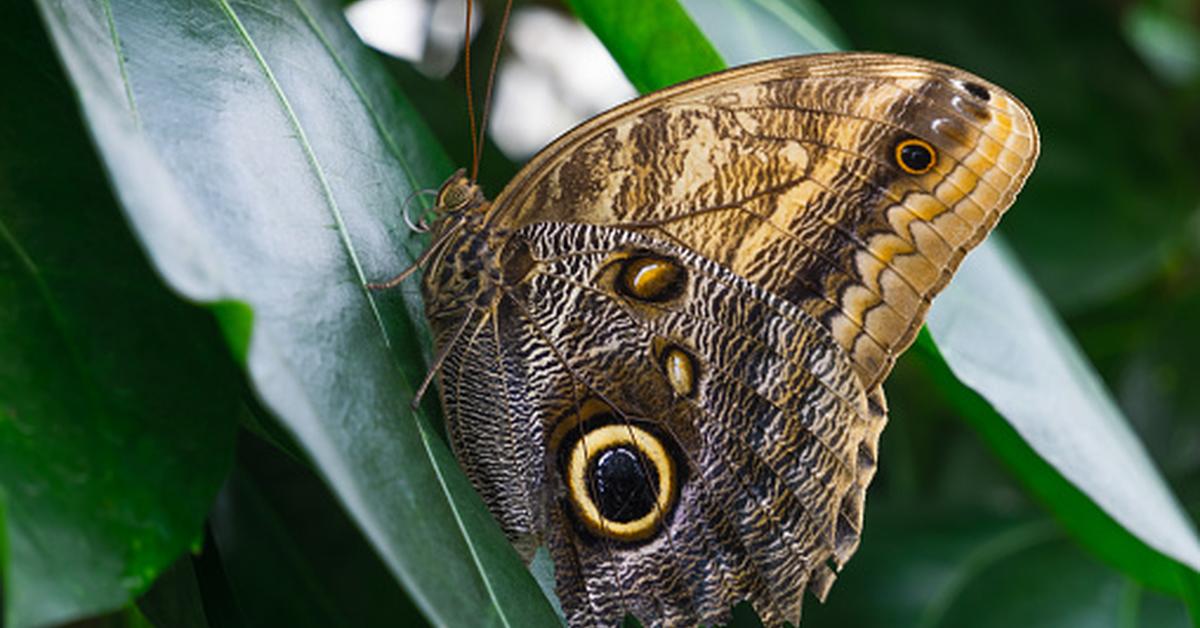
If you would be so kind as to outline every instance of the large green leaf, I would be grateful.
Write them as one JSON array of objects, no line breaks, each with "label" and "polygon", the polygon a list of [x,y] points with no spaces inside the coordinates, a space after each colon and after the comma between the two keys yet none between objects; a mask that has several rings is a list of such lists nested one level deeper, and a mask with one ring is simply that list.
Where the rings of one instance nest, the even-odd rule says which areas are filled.
[{"label": "large green leaf", "polygon": [[[930,324],[951,368],[999,410],[999,415],[985,404],[966,407],[980,432],[1028,485],[1055,488],[1040,495],[1079,495],[1063,478],[1083,492],[1084,500],[1047,501],[1047,506],[1085,543],[1132,575],[1149,584],[1183,595],[1184,570],[1174,560],[1200,570],[1200,544],[1190,523],[1087,362],[1081,358],[1064,329],[1015,262],[1005,255],[994,237],[971,256],[931,313]],[[761,45],[730,47],[721,51],[731,62],[747,63],[765,52],[779,55],[812,50],[813,41],[802,28],[792,45],[780,38],[776,47],[765,51]],[[756,2],[728,3],[694,12],[706,33],[728,28],[742,17],[756,15],[742,5],[757,6]],[[659,53],[696,73],[714,70],[711,65],[658,49]],[[1022,457],[1026,451],[1007,438],[1008,422],[1048,465]],[[624,45],[624,40],[604,38],[604,32],[621,31],[619,15],[609,15],[597,31],[610,47]],[[627,73],[640,71],[636,64],[622,64]],[[737,38],[713,38],[736,42]]]},{"label": "large green leaf", "polygon": [[388,566],[432,622],[453,625],[529,625],[554,619],[550,606],[473,491],[426,417],[411,410],[412,392],[422,376],[422,343],[408,315],[420,306],[409,294],[374,295],[364,284],[393,276],[409,264],[417,243],[401,225],[401,204],[414,190],[435,185],[450,172],[442,153],[374,58],[352,35],[333,1],[124,0],[98,3],[38,0],[69,75],[124,209],[159,271],[175,289],[201,302],[240,301],[254,313],[245,364],[258,394],[301,446]]},{"label": "large green leaf", "polygon": [[1120,535],[1120,531],[1099,518],[1094,509],[1065,494],[1048,469],[1027,458],[1006,434],[1005,425],[987,425],[1003,418],[1034,452],[1137,540],[1195,570],[1200,570],[1200,548],[1192,525],[1102,383],[1005,247],[994,243],[971,256],[930,315],[929,328],[953,376],[988,401],[984,404],[961,401],[960,405],[989,441],[1035,491],[1040,491],[1059,518],[1099,552],[1150,584],[1173,591],[1182,591],[1181,573]]},{"label": "large green leaf", "polygon": [[241,395],[238,372],[209,313],[169,294],[152,270],[119,211],[33,5],[6,2],[0,10],[0,72],[7,84],[0,92],[0,484],[6,508],[0,531],[9,551],[0,553],[5,620],[9,626],[42,625],[121,607],[193,543],[231,460],[236,411]]}]

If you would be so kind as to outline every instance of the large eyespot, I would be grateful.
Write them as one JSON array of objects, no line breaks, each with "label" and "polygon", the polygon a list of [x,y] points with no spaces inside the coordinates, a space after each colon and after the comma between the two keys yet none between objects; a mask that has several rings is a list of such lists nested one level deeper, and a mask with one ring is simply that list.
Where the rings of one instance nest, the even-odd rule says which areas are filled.
[{"label": "large eyespot", "polygon": [[587,530],[598,537],[630,542],[644,540],[654,535],[673,504],[678,480],[674,461],[659,438],[641,427],[624,422],[599,426],[584,432],[572,446],[567,460],[566,471],[569,499],[580,521]]},{"label": "large eyespot", "polygon": [[639,254],[622,261],[620,270],[617,276],[616,287],[621,293],[638,300],[652,302],[662,302],[678,297],[684,290],[686,282],[686,272],[675,260],[651,254]]},{"label": "large eyespot", "polygon": [[898,165],[907,173],[916,175],[925,174],[933,168],[936,162],[936,151],[928,142],[915,138],[909,138],[897,143],[895,150],[895,159]]}]

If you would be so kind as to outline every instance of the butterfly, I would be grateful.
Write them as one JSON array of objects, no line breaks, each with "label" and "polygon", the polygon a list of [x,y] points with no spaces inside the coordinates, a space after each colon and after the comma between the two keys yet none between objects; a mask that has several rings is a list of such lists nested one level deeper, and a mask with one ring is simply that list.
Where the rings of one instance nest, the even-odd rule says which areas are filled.
[{"label": "butterfly", "polygon": [[733,605],[747,599],[768,625],[799,621],[804,591],[822,599],[861,539],[865,493],[878,465],[877,444],[887,416],[882,384],[898,355],[912,343],[933,297],[946,285],[966,253],[983,240],[1012,202],[1032,169],[1040,146],[1036,126],[1027,108],[1001,88],[962,70],[929,61],[883,54],[841,53],[778,59],[716,73],[639,98],[580,124],[536,155],[492,202],[461,170],[444,183],[436,197],[433,242],[420,261],[426,309],[438,349],[436,369],[451,448],[509,539],[526,555],[545,543],[555,564],[558,595],[570,625],[614,625],[630,613],[653,625],[726,623]]}]

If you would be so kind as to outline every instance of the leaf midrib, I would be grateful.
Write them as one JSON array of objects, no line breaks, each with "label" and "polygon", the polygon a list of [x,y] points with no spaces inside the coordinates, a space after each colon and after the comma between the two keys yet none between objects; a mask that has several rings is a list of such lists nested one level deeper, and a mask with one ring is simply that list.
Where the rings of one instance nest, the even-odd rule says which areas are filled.
[{"label": "leaf midrib", "polygon": [[[396,359],[380,312],[374,299],[369,292],[365,275],[350,237],[340,208],[334,196],[322,166],[295,111],[268,63],[228,0],[214,0],[254,58],[284,111],[302,149],[319,182],[326,203],[337,224],[340,239],[353,267],[365,298],[369,304],[375,322],[391,360],[395,363]],[[455,519],[456,527],[468,548],[477,571],[493,605],[505,627],[511,625],[481,564],[475,544],[465,528],[461,514],[445,483],[419,422],[415,421],[426,456],[437,477],[442,494]],[[364,106],[374,114],[374,110],[364,101]],[[310,16],[302,10],[306,20],[310,22]],[[327,45],[322,37],[323,45]]]},{"label": "leaf midrib", "polygon": [[122,43],[113,13],[111,0],[103,0],[102,6],[118,66],[125,97],[128,104],[131,116],[135,125],[140,129],[141,121],[128,72]]},{"label": "leaf midrib", "polygon": [[292,0],[294,4],[337,67],[339,71],[348,82],[371,119],[373,124],[403,171],[410,188],[414,190],[421,189],[422,184],[418,181],[411,165],[405,157],[393,135],[384,124],[377,110],[371,103],[362,87],[339,54],[338,55],[324,32],[305,6],[298,0]]}]

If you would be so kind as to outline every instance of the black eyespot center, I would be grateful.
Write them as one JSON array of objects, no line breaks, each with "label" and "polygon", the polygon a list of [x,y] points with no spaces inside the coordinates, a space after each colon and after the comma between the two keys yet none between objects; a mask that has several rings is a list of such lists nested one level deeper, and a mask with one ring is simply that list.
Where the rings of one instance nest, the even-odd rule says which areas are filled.
[{"label": "black eyespot center", "polygon": [[895,157],[898,164],[906,173],[920,175],[931,170],[935,164],[936,158],[935,151],[930,144],[922,140],[914,138],[909,138],[898,143],[895,150]]},{"label": "black eyespot center", "polygon": [[638,520],[651,513],[656,506],[657,499],[658,473],[653,464],[639,451],[629,445],[619,445],[600,452],[596,455],[589,471],[589,492],[601,515],[608,520],[623,523]]},{"label": "black eyespot center", "polygon": [[974,82],[967,81],[963,83],[963,88],[973,96],[986,102],[990,100],[990,92],[985,87]]}]

